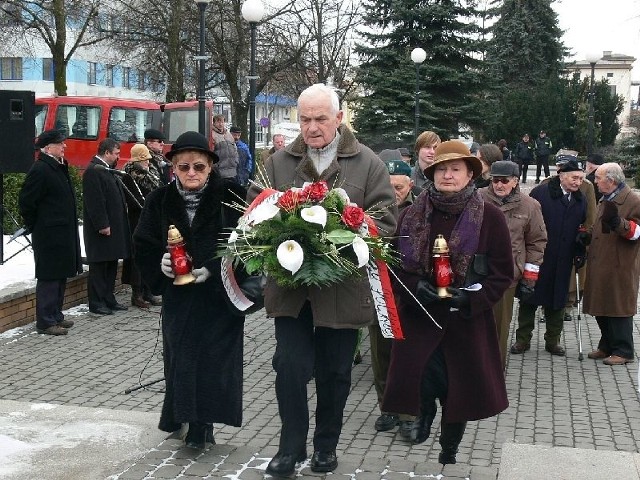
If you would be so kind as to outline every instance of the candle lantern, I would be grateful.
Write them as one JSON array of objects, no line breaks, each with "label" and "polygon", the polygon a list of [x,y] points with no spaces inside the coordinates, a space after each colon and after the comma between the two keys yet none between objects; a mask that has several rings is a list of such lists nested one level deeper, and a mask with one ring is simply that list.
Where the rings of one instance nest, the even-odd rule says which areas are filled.
[{"label": "candle lantern", "polygon": [[451,296],[446,287],[450,286],[452,283],[452,277],[453,275],[450,263],[449,249],[446,241],[442,235],[438,234],[434,242],[433,253],[433,269],[435,282],[439,298],[447,298]]},{"label": "candle lantern", "polygon": [[170,254],[172,268],[175,275],[175,278],[173,282],[174,285],[183,285],[191,283],[195,281],[195,278],[191,272],[192,270],[192,260],[185,248],[183,237],[179,231],[174,225],[170,225],[168,231],[168,244],[167,248]]}]

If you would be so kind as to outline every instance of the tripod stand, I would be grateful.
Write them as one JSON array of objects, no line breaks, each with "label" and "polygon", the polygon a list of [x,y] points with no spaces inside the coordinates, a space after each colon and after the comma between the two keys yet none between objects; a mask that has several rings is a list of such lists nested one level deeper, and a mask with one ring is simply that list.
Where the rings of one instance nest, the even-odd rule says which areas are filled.
[{"label": "tripod stand", "polygon": [[[0,205],[0,230],[3,230],[5,212],[17,229],[11,237],[8,243],[13,241],[22,236],[27,240],[27,244],[23,246],[6,259],[4,257],[4,241],[0,242],[0,265],[1,265],[8,261],[26,249],[32,247],[31,241],[27,236],[26,230],[17,220],[14,215],[1,204]],[[2,178],[0,178],[0,199],[4,199],[3,198]]]}]

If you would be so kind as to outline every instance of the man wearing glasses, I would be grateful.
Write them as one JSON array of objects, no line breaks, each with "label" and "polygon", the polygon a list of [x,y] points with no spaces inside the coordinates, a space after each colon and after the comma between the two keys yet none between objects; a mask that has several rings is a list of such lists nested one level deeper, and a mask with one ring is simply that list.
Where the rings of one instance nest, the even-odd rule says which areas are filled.
[{"label": "man wearing glasses", "polygon": [[38,159],[28,172],[19,196],[19,208],[27,229],[32,235],[32,243],[35,261],[36,291],[36,328],[38,333],[52,335],[65,335],[74,324],[73,320],[65,320],[62,312],[67,278],[82,272],[75,192],[69,176],[67,161],[63,158],[65,146],[63,133],[57,130],[49,130],[42,133],[36,141],[35,145],[40,151]]},{"label": "man wearing glasses", "polygon": [[161,184],[167,184],[172,180],[171,175],[171,170],[170,165],[163,153],[164,141],[165,137],[161,131],[154,129],[147,129],[144,133],[144,144],[149,150],[152,156],[150,160],[149,170],[159,178],[160,178]]},{"label": "man wearing glasses", "polygon": [[521,192],[519,186],[519,165],[514,162],[501,160],[493,163],[490,170],[491,184],[479,190],[485,201],[498,207],[504,213],[510,233],[514,266],[514,281],[493,308],[496,324],[503,369],[506,364],[507,345],[515,295],[525,300],[533,294],[544,252],[547,240],[546,229],[539,202]]}]

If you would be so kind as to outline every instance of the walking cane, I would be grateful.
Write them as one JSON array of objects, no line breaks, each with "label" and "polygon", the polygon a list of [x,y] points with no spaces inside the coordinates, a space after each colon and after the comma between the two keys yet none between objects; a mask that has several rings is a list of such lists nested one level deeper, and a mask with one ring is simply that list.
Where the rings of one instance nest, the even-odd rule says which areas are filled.
[{"label": "walking cane", "polygon": [[579,349],[579,353],[578,357],[579,361],[583,361],[584,356],[583,355],[582,341],[581,334],[581,315],[580,296],[579,275],[577,267],[576,270],[576,289],[577,311],[578,337]]}]

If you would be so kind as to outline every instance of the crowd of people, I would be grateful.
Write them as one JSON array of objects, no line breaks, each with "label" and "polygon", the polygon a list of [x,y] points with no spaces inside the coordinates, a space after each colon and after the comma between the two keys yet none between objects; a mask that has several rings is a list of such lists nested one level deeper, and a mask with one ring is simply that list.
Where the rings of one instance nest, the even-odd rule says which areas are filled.
[{"label": "crowd of people", "polygon": [[[162,304],[163,355],[166,389],[159,428],[168,432],[183,431],[187,447],[202,449],[215,442],[212,424],[242,425],[243,315],[227,301],[218,253],[225,232],[236,225],[241,214],[231,206],[243,197],[251,204],[265,184],[279,190],[318,181],[340,186],[357,206],[378,211],[373,220],[380,234],[392,238],[401,263],[394,267],[393,291],[405,339],[386,339],[379,327],[367,277],[351,277],[331,286],[286,288],[268,278],[264,293],[265,314],[274,320],[276,391],[281,426],[278,451],[265,469],[274,477],[292,477],[297,463],[306,459],[310,420],[308,385],[313,379],[317,397],[310,466],[313,472],[334,472],[359,331],[368,327],[375,388],[381,413],[373,425],[378,432],[396,428],[409,445],[428,440],[440,405],[440,463],[454,464],[467,422],[497,415],[508,407],[504,373],[508,354],[519,355],[530,349],[537,308],[544,309],[545,350],[556,357],[566,355],[560,341],[567,309],[576,299],[570,295],[584,291],[584,311],[596,318],[602,337],[588,357],[612,365],[624,365],[635,360],[632,331],[640,276],[640,196],[627,185],[621,167],[597,154],[589,155],[584,172],[573,150],[556,154],[557,175],[550,176],[551,141],[542,130],[533,144],[526,133],[512,153],[505,143],[466,146],[459,140],[444,141],[432,130],[419,134],[413,149],[386,149],[377,154],[360,142],[345,124],[336,91],[319,83],[305,89],[297,99],[301,134],[289,145],[275,135],[272,148],[254,160],[236,127],[227,128],[223,117],[214,118],[214,150],[203,135],[193,131],[182,134],[163,156],[163,133],[147,129],[144,143],[135,145],[123,171],[116,170],[121,145],[114,139],[103,140],[83,175],[84,237],[87,255],[89,311],[100,316],[129,308],[115,301],[114,290],[118,260],[124,260],[123,280],[132,286],[131,304],[139,309]],[[26,178],[19,200],[21,214],[32,237],[36,266],[36,328],[42,334],[65,335],[74,324],[61,313],[66,279],[82,271],[74,193],[64,155],[64,134],[54,130],[41,133],[34,146],[41,152]],[[173,228],[192,265],[189,284],[177,281],[177,260],[167,250],[168,232]],[[536,186],[528,195],[521,190],[530,163],[537,163]],[[514,344],[507,346],[516,297],[520,306]],[[259,174],[262,182],[248,182]]]}]

